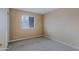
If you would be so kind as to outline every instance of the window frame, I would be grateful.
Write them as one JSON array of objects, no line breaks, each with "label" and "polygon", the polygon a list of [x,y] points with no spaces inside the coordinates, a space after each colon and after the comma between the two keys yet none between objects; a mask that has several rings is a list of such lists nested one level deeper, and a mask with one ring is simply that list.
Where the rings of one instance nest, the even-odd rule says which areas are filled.
[{"label": "window frame", "polygon": [[[24,29],[35,29],[35,16],[34,16],[22,15],[21,18],[21,28]],[[32,27],[23,27],[22,22],[23,17],[34,17],[34,26]],[[29,20],[30,20],[30,19],[29,18]]]}]

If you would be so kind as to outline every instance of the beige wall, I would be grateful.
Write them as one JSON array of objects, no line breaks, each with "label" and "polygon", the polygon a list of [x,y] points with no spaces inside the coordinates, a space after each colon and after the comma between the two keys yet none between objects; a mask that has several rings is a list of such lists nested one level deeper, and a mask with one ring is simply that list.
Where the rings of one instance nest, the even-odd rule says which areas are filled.
[{"label": "beige wall", "polygon": [[[43,33],[43,21],[42,23],[43,19],[42,15],[29,12],[22,11],[13,9],[10,9],[10,40],[22,38],[26,38],[32,36],[36,36],[44,34]],[[35,16],[35,29],[22,29],[21,24],[21,17],[22,15]]]},{"label": "beige wall", "polygon": [[44,27],[45,25],[44,29],[45,27],[45,32],[46,34],[44,35],[49,35],[50,38],[55,39],[68,44],[77,48],[79,48],[79,9],[78,8],[76,9],[69,9],[65,8],[67,9],[58,9],[49,13],[44,16]]}]

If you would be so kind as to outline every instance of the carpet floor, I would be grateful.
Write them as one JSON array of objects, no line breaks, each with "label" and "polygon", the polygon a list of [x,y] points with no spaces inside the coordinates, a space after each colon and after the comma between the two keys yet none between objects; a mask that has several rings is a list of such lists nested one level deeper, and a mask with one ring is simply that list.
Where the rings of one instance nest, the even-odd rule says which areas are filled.
[{"label": "carpet floor", "polygon": [[9,44],[9,47],[8,51],[78,51],[78,50],[73,48],[60,43],[56,41],[52,40],[49,39],[44,37],[39,37],[41,38],[35,38],[21,41],[14,42]]}]

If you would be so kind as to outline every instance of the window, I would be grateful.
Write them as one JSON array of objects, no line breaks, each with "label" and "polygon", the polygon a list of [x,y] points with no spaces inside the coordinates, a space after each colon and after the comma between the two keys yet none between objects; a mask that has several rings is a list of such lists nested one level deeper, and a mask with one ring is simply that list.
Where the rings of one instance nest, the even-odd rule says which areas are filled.
[{"label": "window", "polygon": [[22,20],[21,18],[22,22],[22,27],[23,29],[27,29],[34,28],[34,17],[32,16],[22,16]]}]

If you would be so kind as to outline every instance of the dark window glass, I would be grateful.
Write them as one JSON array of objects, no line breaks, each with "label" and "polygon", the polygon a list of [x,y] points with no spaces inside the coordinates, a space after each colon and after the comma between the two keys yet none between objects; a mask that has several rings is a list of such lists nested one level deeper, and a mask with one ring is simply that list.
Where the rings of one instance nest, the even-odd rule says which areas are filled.
[{"label": "dark window glass", "polygon": [[29,17],[29,25],[30,27],[34,27],[34,17]]}]

